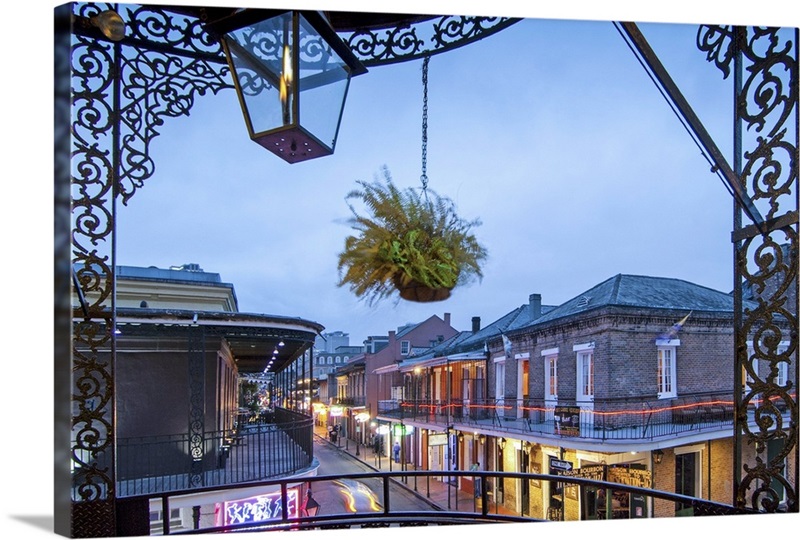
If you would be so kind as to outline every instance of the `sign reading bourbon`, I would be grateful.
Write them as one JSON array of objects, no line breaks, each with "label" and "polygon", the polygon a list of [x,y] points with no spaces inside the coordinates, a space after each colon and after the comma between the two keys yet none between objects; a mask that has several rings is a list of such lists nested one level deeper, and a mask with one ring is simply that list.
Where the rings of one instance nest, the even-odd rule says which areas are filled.
[{"label": "sign reading bourbon", "polygon": [[644,488],[652,488],[652,472],[636,465],[627,464],[613,465],[597,464],[599,465],[590,465],[579,468],[567,469],[553,469],[557,475],[605,481],[637,487]]},{"label": "sign reading bourbon", "polygon": [[612,466],[608,468],[607,481],[643,488],[652,488],[652,474],[650,470],[636,468],[632,466]]}]

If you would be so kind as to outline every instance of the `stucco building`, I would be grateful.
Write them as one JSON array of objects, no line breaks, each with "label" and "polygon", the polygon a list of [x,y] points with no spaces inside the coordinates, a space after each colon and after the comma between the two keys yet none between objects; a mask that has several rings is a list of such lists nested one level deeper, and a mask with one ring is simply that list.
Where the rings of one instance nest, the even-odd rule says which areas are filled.
[{"label": "stucco building", "polygon": [[[311,348],[323,325],[296,317],[240,312],[233,285],[222,281],[219,274],[204,271],[196,264],[168,268],[117,266],[117,300],[115,336],[115,443],[118,491],[121,495],[191,487],[192,478],[204,477],[204,485],[208,485],[210,473],[221,473],[226,465],[227,448],[240,427],[239,378],[243,373],[258,377],[271,387],[273,398],[284,408],[298,410],[309,409],[294,390],[302,379],[302,369],[292,369],[293,378],[274,379],[276,368],[307,358],[310,367]],[[86,402],[92,408],[91,380],[74,380],[75,392],[87,394]],[[100,350],[96,363],[102,365],[109,360],[110,350]],[[77,296],[73,301],[79,319],[81,302]],[[73,437],[84,436],[77,425]],[[89,474],[78,467],[74,475]]]}]

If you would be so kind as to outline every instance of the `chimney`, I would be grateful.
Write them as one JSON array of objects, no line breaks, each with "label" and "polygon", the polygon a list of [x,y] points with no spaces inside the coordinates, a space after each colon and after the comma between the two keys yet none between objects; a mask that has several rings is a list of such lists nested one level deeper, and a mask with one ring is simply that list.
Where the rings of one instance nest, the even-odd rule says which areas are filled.
[{"label": "chimney", "polygon": [[452,325],[451,324],[451,314],[449,313],[444,313],[444,323],[448,326]]},{"label": "chimney", "polygon": [[472,317],[472,331],[473,333],[477,333],[480,329],[480,325],[481,321],[480,317],[476,316]]},{"label": "chimney", "polygon": [[394,342],[395,341],[396,331],[392,330],[391,329],[388,333],[388,339],[390,343]]},{"label": "chimney", "polygon": [[535,293],[529,296],[529,303],[530,315],[532,320],[538,319],[542,315],[541,294]]}]

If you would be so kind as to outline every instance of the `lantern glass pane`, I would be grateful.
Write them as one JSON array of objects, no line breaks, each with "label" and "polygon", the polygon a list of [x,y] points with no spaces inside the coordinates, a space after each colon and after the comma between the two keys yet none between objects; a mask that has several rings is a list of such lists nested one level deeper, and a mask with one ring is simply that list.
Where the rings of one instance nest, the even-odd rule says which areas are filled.
[{"label": "lantern glass pane", "polygon": [[240,88],[246,118],[251,134],[272,130],[295,122],[294,113],[292,85],[295,84],[292,66],[292,13],[287,13],[234,31],[225,35],[235,73]]},{"label": "lantern glass pane", "polygon": [[347,65],[342,59],[301,15],[300,19],[298,48],[299,54],[299,111],[300,124],[323,144],[334,147],[350,78],[350,71]]}]

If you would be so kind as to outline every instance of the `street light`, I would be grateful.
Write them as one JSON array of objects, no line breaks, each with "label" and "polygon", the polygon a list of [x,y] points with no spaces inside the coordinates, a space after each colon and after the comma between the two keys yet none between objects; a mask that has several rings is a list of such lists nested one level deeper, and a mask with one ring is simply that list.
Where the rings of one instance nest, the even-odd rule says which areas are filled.
[{"label": "street light", "polygon": [[126,36],[126,29],[125,24],[121,16],[116,12],[112,10],[106,10],[90,18],[89,22],[93,26],[97,27],[105,37],[112,41],[121,41]]},{"label": "street light", "polygon": [[356,451],[355,455],[358,456],[360,455],[359,448],[359,440],[362,435],[364,431],[364,423],[370,419],[370,414],[365,412],[361,412],[355,415],[355,419],[357,423],[356,430]]},{"label": "street light", "polygon": [[251,139],[291,164],[333,153],[351,76],[366,73],[366,69],[337,34],[320,12],[243,9],[207,25],[208,29],[219,37],[232,72],[235,86]]},{"label": "street light", "polygon": [[307,516],[311,517],[315,517],[319,510],[320,506],[318,502],[312,497],[312,492],[308,489],[306,501],[304,505],[304,509]]}]

